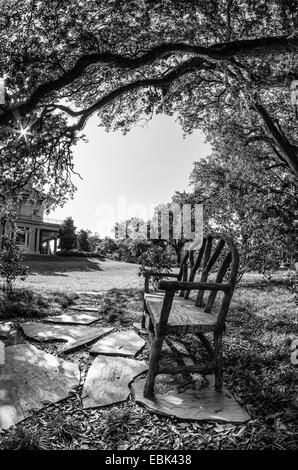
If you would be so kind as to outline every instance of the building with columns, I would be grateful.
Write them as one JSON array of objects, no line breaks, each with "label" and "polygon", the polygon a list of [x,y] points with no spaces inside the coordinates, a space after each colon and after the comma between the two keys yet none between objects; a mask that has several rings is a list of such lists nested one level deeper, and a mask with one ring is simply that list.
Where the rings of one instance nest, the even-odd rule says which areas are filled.
[{"label": "building with columns", "polygon": [[17,215],[15,223],[19,230],[13,229],[4,214],[0,215],[1,228],[0,226],[1,237],[6,236],[15,240],[22,252],[30,254],[56,254],[59,235],[59,230],[61,221],[44,217],[44,195],[40,193],[36,193],[34,197],[31,192],[24,189],[14,202]]}]

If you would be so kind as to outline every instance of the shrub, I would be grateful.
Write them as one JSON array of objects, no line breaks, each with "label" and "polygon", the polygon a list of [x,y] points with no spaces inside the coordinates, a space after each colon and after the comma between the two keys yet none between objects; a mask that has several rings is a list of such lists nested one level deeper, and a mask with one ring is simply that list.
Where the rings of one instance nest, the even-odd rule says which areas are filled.
[{"label": "shrub", "polygon": [[14,240],[10,240],[6,239],[4,242],[4,249],[0,255],[0,274],[4,281],[4,290],[8,293],[12,293],[13,284],[18,277],[23,281],[27,277],[29,268],[22,264],[23,256],[21,252],[16,244]]},{"label": "shrub", "polygon": [[[149,249],[138,258],[138,261],[141,265],[138,274],[139,276],[144,275],[146,271],[167,272],[171,272],[172,262],[172,254],[170,249],[160,246],[156,245],[152,245]],[[159,279],[152,277],[151,280],[153,287],[157,289],[157,284]]]},{"label": "shrub", "polygon": [[93,257],[101,259],[104,259],[105,257],[104,255],[98,252],[86,252],[75,250],[71,250],[65,251],[67,250],[60,250],[62,251],[58,251],[57,254],[58,256],[67,257]]}]

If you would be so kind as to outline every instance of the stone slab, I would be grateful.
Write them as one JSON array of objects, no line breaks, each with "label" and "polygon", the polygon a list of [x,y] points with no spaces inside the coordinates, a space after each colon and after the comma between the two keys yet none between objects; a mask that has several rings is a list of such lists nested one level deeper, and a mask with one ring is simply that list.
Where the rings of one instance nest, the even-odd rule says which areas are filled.
[{"label": "stone slab", "polygon": [[70,352],[85,344],[87,344],[100,337],[112,331],[114,329],[110,327],[93,327],[82,325],[59,325],[31,322],[21,323],[20,325],[23,330],[25,335],[38,341],[60,341],[67,342],[66,347],[62,350],[65,352]]},{"label": "stone slab", "polygon": [[139,337],[134,331],[130,330],[115,332],[101,339],[93,345],[90,351],[90,354],[102,354],[114,356],[134,357],[145,345],[145,340]]},{"label": "stone slab", "polygon": [[55,356],[40,350],[34,346],[29,344],[20,344],[13,346],[5,347],[5,365],[0,368],[0,428],[6,429],[30,416],[33,410],[38,410],[50,403],[54,403],[66,398],[75,386],[79,385],[80,377],[80,373],[78,365]]},{"label": "stone slab", "polygon": [[201,390],[189,389],[181,393],[174,390],[159,394],[158,392],[153,400],[149,399],[143,397],[143,391],[146,380],[141,380],[134,382],[131,386],[136,401],[144,406],[151,412],[166,416],[170,416],[187,421],[195,421],[206,420],[235,423],[242,423],[247,422],[250,418],[248,414],[236,401],[228,390],[224,387],[222,392],[216,392],[214,388],[214,376],[207,376],[208,386]]},{"label": "stone slab", "polygon": [[135,330],[139,333],[146,335],[147,335],[147,331],[146,328],[142,328],[140,323],[135,323],[137,322],[133,323],[133,326]]},{"label": "stone slab", "polygon": [[63,314],[48,317],[43,320],[43,321],[51,323],[73,324],[82,325],[89,325],[99,320],[100,317],[99,317],[97,313],[88,312],[64,312]]},{"label": "stone slab", "polygon": [[100,310],[100,308],[98,307],[93,307],[89,305],[81,304],[83,305],[73,305],[69,307],[68,308],[68,309],[77,311],[92,312],[99,312]]},{"label": "stone slab", "polygon": [[12,327],[12,323],[10,322],[1,322],[0,325],[0,337],[5,338],[7,338],[9,335]]},{"label": "stone slab", "polygon": [[130,394],[129,384],[133,381],[135,377],[148,369],[146,363],[129,358],[102,356],[97,356],[90,368],[87,374],[82,394],[83,408],[90,408],[101,407],[121,402],[126,400]]},{"label": "stone slab", "polygon": [[0,340],[0,366],[4,365],[5,363],[5,347],[4,342]]}]

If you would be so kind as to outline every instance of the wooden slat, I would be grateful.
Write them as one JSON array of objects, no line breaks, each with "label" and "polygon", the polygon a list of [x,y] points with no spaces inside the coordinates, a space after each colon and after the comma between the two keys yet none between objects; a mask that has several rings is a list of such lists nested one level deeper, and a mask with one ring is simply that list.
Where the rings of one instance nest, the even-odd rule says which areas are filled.
[{"label": "wooden slat", "polygon": [[[213,315],[205,313],[203,309],[197,308],[191,300],[185,300],[181,301],[174,299],[172,305],[171,312],[169,316],[166,331],[169,332],[180,332],[178,333],[213,331],[216,329],[216,317]],[[150,299],[149,295],[146,299],[146,305],[155,328],[158,326],[163,303],[163,299],[159,296],[154,297],[153,294]]]},{"label": "wooden slat", "polygon": [[[189,277],[188,282],[193,282],[194,279],[197,271],[201,263],[205,248],[206,243],[206,239],[204,239],[201,247],[199,251],[198,255],[196,259],[193,267],[191,270]],[[185,299],[188,299],[190,294],[190,291],[186,291],[185,294]]]},{"label": "wooden slat", "polygon": [[[188,266],[186,261],[183,266],[183,270],[182,279],[183,282],[187,282],[188,276]],[[179,294],[180,297],[184,297],[184,290],[181,290]]]},{"label": "wooden slat", "polygon": [[178,280],[181,280],[183,275],[184,264],[187,262],[189,255],[189,251],[186,251],[183,256],[182,262],[181,263],[179,272],[178,276]]},{"label": "wooden slat", "polygon": [[176,291],[180,289],[195,290],[211,290],[227,292],[231,288],[230,284],[225,283],[203,282],[193,282],[173,281],[161,281],[159,285],[160,289],[168,291],[168,290],[172,290]]},{"label": "wooden slat", "polygon": [[[220,239],[216,248],[213,253],[211,257],[210,258],[210,253],[208,259],[208,260],[205,265],[205,258],[204,261],[204,268],[201,277],[200,282],[206,282],[208,278],[208,275],[219,256],[225,244],[224,240]],[[201,307],[202,307],[203,303],[204,292],[203,290],[199,292],[198,291],[197,297],[195,302],[196,306]]]},{"label": "wooden slat", "polygon": [[[231,258],[232,258],[230,251],[227,256],[225,258],[217,274],[215,282],[217,283],[221,283],[222,282],[225,275],[231,262]],[[211,291],[209,295],[207,303],[205,308],[205,312],[210,312],[214,303],[217,293],[216,291]]]}]

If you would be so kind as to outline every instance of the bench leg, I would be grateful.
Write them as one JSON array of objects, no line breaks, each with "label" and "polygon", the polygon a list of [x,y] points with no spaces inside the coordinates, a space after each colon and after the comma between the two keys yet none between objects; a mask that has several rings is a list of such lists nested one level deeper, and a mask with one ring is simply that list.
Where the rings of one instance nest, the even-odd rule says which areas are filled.
[{"label": "bench leg", "polygon": [[214,358],[215,362],[215,387],[216,391],[220,392],[222,390],[223,384],[223,358],[222,337],[222,332],[218,331],[214,332],[214,346],[215,354]]},{"label": "bench leg", "polygon": [[210,342],[203,333],[197,333],[196,335],[198,339],[200,339],[201,342],[205,348],[208,354],[211,359],[214,359],[214,351]]},{"label": "bench leg", "polygon": [[146,304],[145,300],[144,299],[143,306],[143,311],[141,321],[141,326],[144,330],[146,327],[146,319],[147,315],[149,315]]},{"label": "bench leg", "polygon": [[158,374],[160,356],[161,356],[162,347],[164,339],[164,336],[155,336],[153,342],[152,349],[150,355],[149,368],[144,389],[144,398],[154,398],[154,388],[156,375]]},{"label": "bench leg", "polygon": [[143,312],[141,320],[141,328],[143,329],[145,328],[146,318],[146,313],[144,309]]}]

